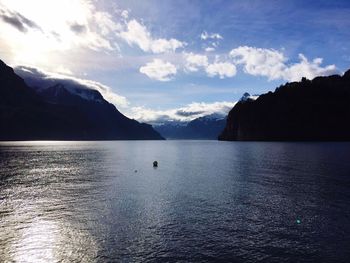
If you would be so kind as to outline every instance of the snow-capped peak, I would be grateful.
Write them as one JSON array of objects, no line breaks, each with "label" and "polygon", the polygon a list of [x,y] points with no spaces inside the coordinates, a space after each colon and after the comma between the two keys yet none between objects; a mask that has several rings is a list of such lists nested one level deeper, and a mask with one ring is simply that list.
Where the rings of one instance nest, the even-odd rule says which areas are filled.
[{"label": "snow-capped peak", "polygon": [[245,92],[239,101],[242,102],[244,102],[250,100],[255,100],[260,96],[258,95],[251,95],[247,92]]}]

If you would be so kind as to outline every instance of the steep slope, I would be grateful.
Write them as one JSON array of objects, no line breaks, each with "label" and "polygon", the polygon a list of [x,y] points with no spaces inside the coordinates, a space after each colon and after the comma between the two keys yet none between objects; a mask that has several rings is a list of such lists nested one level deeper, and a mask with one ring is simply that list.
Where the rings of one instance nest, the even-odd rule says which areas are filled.
[{"label": "steep slope", "polygon": [[95,90],[78,90],[78,93],[72,93],[70,89],[66,89],[62,84],[58,83],[53,86],[46,89],[39,89],[37,92],[45,102],[61,106],[62,107],[69,108],[74,111],[79,112],[84,116],[89,126],[89,136],[94,139],[163,139],[150,125],[139,123],[126,117],[117,110],[114,105],[110,104],[102,97],[100,93]]},{"label": "steep slope", "polygon": [[139,123],[124,116],[111,104],[104,100],[100,93],[95,90],[84,90],[84,96],[80,96],[70,91],[58,83],[54,83],[52,87],[41,89],[40,87],[32,88],[27,86],[24,80],[14,73],[13,69],[9,67],[0,60],[0,140],[103,140],[126,139],[163,139],[150,125]]},{"label": "steep slope", "polygon": [[342,77],[337,75],[326,77],[317,77],[311,81],[304,78],[301,82],[288,83],[278,88],[273,92],[262,95],[257,99],[238,102],[229,113],[226,126],[218,140],[242,140],[275,141],[333,141],[350,140],[350,71],[347,71]]},{"label": "steep slope", "polygon": [[[9,67],[0,60],[0,140],[13,140],[36,139],[42,138],[49,139],[62,136],[69,133],[74,137],[79,135],[78,122],[72,122],[72,119],[83,119],[76,111],[71,113],[54,105],[46,104],[34,91],[29,88],[21,78],[14,73],[13,69]],[[70,116],[70,119],[62,117],[66,115]]]}]

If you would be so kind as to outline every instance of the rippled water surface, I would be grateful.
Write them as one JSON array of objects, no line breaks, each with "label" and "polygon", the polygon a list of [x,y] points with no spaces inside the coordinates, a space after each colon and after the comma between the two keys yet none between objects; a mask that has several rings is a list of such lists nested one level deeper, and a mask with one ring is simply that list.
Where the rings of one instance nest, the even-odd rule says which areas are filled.
[{"label": "rippled water surface", "polygon": [[[112,142],[0,142],[0,262],[145,262],[149,261],[174,262],[218,261],[241,262],[350,262],[350,143],[275,143],[191,141],[119,141]],[[151,163],[158,159],[159,167],[155,170]]]}]

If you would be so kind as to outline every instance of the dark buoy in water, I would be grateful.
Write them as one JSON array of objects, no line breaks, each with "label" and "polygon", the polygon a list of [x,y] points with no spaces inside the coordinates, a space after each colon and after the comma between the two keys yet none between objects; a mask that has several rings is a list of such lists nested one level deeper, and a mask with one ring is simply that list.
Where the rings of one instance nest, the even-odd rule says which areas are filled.
[{"label": "dark buoy in water", "polygon": [[156,161],[153,162],[153,166],[154,168],[158,167],[158,162]]}]

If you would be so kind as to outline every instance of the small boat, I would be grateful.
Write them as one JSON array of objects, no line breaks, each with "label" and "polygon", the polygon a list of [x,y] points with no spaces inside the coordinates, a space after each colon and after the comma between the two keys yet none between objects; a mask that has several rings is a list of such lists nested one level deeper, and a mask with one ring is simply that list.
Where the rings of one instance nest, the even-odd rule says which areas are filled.
[{"label": "small boat", "polygon": [[158,162],[156,161],[153,162],[153,167],[158,167]]}]

